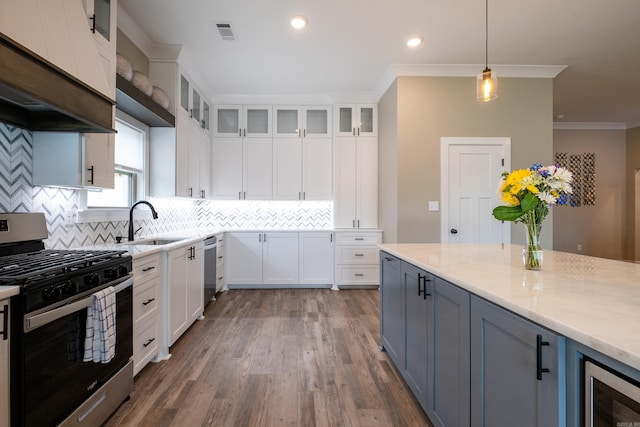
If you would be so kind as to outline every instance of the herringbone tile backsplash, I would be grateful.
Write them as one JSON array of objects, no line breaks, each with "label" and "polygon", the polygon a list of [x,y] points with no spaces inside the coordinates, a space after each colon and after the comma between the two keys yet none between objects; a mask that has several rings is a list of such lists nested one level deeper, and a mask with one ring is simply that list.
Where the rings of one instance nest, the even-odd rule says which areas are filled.
[{"label": "herringbone tile backsplash", "polygon": [[[50,237],[44,242],[47,248],[67,248],[115,241],[115,236],[127,236],[128,221],[117,221],[65,224],[65,211],[79,209],[79,190],[61,188],[32,186],[32,136],[31,132],[0,122],[0,210],[4,212],[45,212]],[[135,221],[136,228],[142,227],[141,236],[172,232],[178,233],[199,230],[225,229],[229,230],[252,229],[332,229],[332,201],[313,202],[305,201],[226,201],[196,200],[180,198],[148,198],[160,215],[158,220]]]}]

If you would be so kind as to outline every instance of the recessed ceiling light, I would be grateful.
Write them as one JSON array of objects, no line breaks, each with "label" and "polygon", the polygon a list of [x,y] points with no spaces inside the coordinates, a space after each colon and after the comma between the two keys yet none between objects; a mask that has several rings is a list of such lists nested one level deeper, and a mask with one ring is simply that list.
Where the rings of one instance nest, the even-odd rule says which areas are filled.
[{"label": "recessed ceiling light", "polygon": [[300,15],[296,15],[291,18],[290,23],[293,28],[298,29],[304,28],[308,23],[308,19],[304,16]]},{"label": "recessed ceiling light", "polygon": [[423,41],[423,37],[417,36],[415,37],[413,37],[407,40],[407,45],[410,47],[415,47],[419,46],[422,42]]}]

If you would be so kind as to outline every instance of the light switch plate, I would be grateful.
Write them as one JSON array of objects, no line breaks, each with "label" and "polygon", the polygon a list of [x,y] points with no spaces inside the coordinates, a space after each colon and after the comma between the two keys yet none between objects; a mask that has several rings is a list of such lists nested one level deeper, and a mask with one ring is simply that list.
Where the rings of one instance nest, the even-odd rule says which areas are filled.
[{"label": "light switch plate", "polygon": [[428,204],[428,210],[431,211],[438,211],[439,209],[439,202],[437,201],[429,201]]}]

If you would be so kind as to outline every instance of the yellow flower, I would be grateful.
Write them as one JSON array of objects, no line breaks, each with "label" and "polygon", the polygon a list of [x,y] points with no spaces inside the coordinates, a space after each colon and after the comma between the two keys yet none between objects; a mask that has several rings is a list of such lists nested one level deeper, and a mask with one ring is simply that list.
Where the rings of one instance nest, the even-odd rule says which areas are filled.
[{"label": "yellow flower", "polygon": [[539,189],[533,185],[527,185],[526,188],[529,191],[533,194],[537,194],[539,193]]},{"label": "yellow flower", "polygon": [[515,195],[508,193],[504,192],[502,196],[502,200],[506,203],[510,204],[511,205],[516,206],[520,205],[520,201]]}]

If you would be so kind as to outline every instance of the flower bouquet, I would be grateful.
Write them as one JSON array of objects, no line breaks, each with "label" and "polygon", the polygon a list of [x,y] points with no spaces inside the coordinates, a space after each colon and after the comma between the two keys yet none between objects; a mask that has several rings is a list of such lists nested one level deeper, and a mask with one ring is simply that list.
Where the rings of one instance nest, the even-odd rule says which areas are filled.
[{"label": "flower bouquet", "polygon": [[527,245],[523,251],[523,261],[526,269],[539,270],[542,266],[542,252],[539,246],[539,240],[542,223],[549,211],[549,207],[555,204],[566,205],[572,190],[571,184],[573,180],[572,173],[565,168],[557,166],[543,166],[539,164],[534,164],[528,169],[515,170],[510,173],[504,172],[499,183],[498,193],[507,205],[494,208],[493,215],[498,220],[505,221],[522,222],[526,228]]}]

